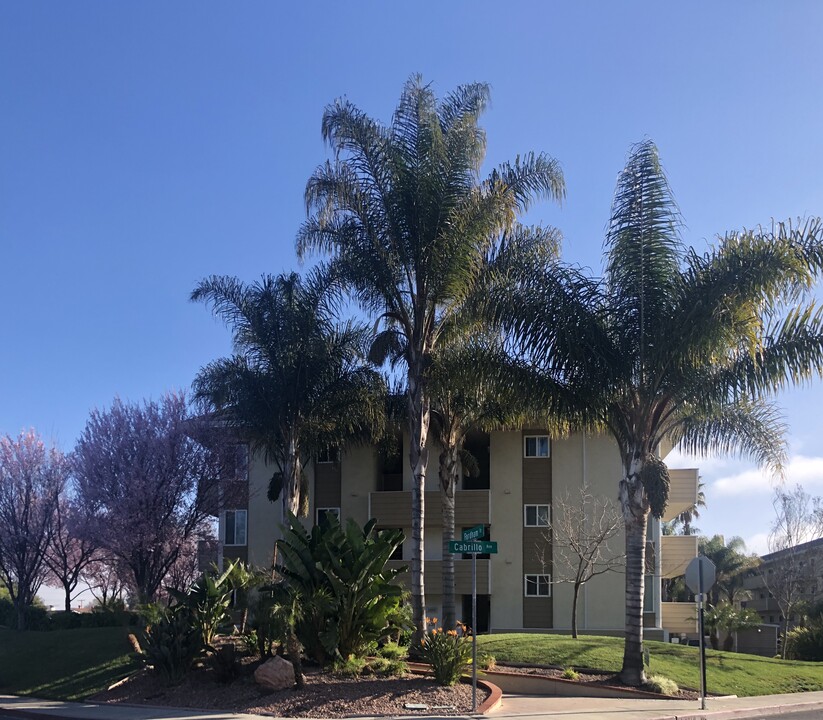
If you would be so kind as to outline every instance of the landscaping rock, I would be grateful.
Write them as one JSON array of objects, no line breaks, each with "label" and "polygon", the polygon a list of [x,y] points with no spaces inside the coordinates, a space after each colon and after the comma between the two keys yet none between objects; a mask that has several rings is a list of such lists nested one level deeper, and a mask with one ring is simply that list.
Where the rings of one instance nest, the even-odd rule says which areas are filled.
[{"label": "landscaping rock", "polygon": [[279,690],[291,688],[295,685],[295,678],[294,669],[291,662],[279,656],[274,656],[259,666],[254,672],[254,678],[256,683],[272,690]]}]

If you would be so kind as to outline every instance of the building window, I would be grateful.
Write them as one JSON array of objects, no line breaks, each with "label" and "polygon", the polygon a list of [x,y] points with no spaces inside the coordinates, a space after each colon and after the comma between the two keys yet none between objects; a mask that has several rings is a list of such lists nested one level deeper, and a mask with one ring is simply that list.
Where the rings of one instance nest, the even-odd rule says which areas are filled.
[{"label": "building window", "polygon": [[331,447],[333,448],[328,448],[318,453],[316,461],[318,463],[339,463],[339,452],[337,448]]},{"label": "building window", "polygon": [[551,582],[550,575],[536,574],[528,574],[524,576],[524,593],[526,597],[551,597]]},{"label": "building window", "polygon": [[340,514],[340,508],[336,507],[325,507],[321,508],[316,508],[316,524],[321,525],[325,520],[326,522],[328,516],[332,515],[339,520]]},{"label": "building window", "polygon": [[548,435],[542,435],[538,436],[524,436],[524,457],[529,458],[548,458],[550,453],[550,445]]},{"label": "building window", "polygon": [[225,510],[224,529],[224,546],[230,546],[247,545],[247,510]]},{"label": "building window", "polygon": [[543,505],[524,505],[524,527],[549,527],[551,518],[550,511],[550,505],[547,504]]}]

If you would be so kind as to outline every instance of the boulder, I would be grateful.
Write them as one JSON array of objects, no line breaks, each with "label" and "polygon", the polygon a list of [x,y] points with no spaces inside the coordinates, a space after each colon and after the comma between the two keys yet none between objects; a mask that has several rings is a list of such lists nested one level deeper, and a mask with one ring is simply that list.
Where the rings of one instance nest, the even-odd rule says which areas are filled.
[{"label": "boulder", "polygon": [[254,673],[254,678],[256,683],[270,690],[279,690],[292,688],[295,684],[295,676],[293,666],[291,662],[278,655],[269,659],[258,667]]}]

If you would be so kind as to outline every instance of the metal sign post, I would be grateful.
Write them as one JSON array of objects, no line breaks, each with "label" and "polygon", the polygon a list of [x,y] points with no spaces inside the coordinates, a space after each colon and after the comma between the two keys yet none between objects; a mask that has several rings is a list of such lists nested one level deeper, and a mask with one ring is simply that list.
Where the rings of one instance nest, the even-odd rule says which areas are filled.
[{"label": "metal sign post", "polygon": [[704,617],[705,593],[714,585],[716,576],[716,569],[712,561],[703,556],[698,556],[691,561],[686,569],[685,578],[687,587],[695,593],[698,612],[699,649],[700,659],[700,690],[701,710],[706,710],[706,673],[705,650]]},{"label": "metal sign post", "polygon": [[476,713],[477,707],[477,634],[476,630],[477,626],[477,602],[476,567],[477,553],[472,553],[472,713]]},{"label": "metal sign post", "polygon": [[486,533],[484,525],[479,525],[463,531],[462,536],[462,541],[448,541],[448,551],[453,554],[460,553],[469,553],[472,557],[472,713],[476,713],[477,707],[477,574],[476,569],[477,553],[497,554],[497,542],[479,541]]}]

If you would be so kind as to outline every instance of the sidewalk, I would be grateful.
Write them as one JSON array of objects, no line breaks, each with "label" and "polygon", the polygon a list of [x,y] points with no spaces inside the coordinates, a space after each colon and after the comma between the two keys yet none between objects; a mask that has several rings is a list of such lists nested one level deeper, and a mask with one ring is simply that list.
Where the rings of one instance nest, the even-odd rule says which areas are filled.
[{"label": "sidewalk", "polygon": [[[823,718],[823,691],[793,694],[707,700],[707,711],[700,711],[698,701],[678,701],[643,699],[568,698],[537,696],[505,696],[501,707],[489,713],[488,717],[497,720],[512,718],[520,720],[596,720],[603,717],[618,720],[730,720],[734,718],[755,718],[766,712],[776,714],[804,710],[819,710]],[[260,720],[261,716],[256,715],[174,709],[142,706],[107,705],[38,700],[14,696],[0,695],[0,716],[18,717],[41,720]],[[438,716],[411,715],[405,717],[430,718]]]}]

